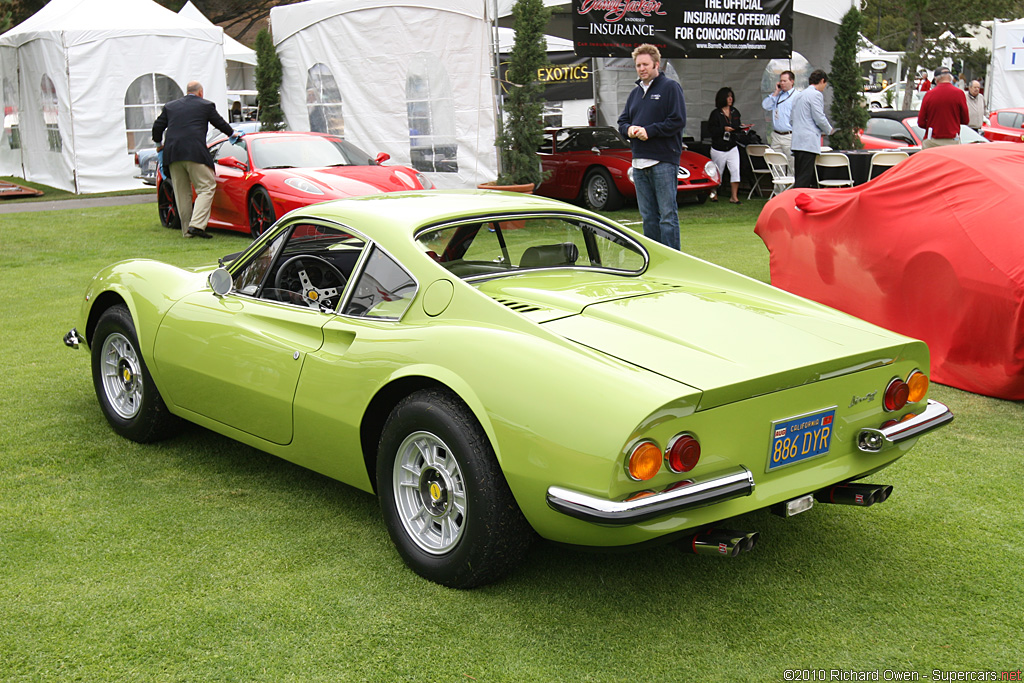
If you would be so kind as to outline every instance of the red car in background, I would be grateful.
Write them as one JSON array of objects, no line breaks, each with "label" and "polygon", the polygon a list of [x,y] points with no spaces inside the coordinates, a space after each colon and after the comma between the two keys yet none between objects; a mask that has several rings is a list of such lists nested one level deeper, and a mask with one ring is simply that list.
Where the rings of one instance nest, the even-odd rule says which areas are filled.
[{"label": "red car in background", "polygon": [[1003,141],[1019,143],[1024,142],[1024,108],[1008,108],[992,111],[989,115],[988,120],[982,124],[982,135],[989,140],[996,142]]},{"label": "red car in background", "polygon": [[[871,112],[868,122],[858,135],[865,149],[921,148],[925,133],[917,124],[917,110],[881,110]],[[972,144],[988,141],[966,125],[961,125],[960,139],[962,144]]]},{"label": "red car in background", "polygon": [[[771,199],[760,212],[755,230],[770,252],[771,284],[905,335],[926,341],[931,351],[931,379],[978,394],[1024,401],[1024,233],[1018,226],[1024,207],[1024,145],[987,144],[939,147],[918,153],[865,184],[845,189],[790,189]],[[852,398],[855,402],[876,399],[870,395]]]},{"label": "red car in background", "polygon": [[[580,126],[547,129],[539,154],[542,168],[551,175],[533,191],[539,195],[581,203],[595,211],[617,210],[628,199],[635,202],[636,192],[632,177],[632,159],[630,146],[614,128]],[[691,196],[700,204],[720,185],[720,178],[717,168],[709,158],[697,153],[684,149],[680,158],[678,177],[678,196],[680,200]]]},{"label": "red car in background", "polygon": [[[208,227],[248,232],[257,238],[281,216],[293,209],[328,200],[388,192],[434,188],[433,184],[416,170],[403,166],[382,166],[390,157],[382,152],[374,159],[354,145],[336,136],[306,132],[261,132],[248,134],[234,141],[224,137],[208,145],[215,163],[217,185]],[[180,227],[171,183],[158,173],[157,188],[159,217],[164,227]]]}]

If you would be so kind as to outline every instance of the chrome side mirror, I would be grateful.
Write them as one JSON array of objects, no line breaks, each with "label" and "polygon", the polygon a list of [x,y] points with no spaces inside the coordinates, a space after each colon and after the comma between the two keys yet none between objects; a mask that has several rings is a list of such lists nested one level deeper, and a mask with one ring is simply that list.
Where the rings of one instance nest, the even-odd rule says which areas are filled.
[{"label": "chrome side mirror", "polygon": [[219,297],[222,297],[232,290],[233,281],[231,276],[227,269],[220,267],[209,274],[208,281],[215,295]]}]

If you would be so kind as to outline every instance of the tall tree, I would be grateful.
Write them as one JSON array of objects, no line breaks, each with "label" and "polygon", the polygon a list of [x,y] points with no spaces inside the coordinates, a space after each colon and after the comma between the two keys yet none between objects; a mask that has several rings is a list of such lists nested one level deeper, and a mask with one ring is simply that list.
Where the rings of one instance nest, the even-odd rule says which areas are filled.
[{"label": "tall tree", "polygon": [[543,141],[543,86],[538,80],[538,71],[548,63],[544,33],[551,12],[540,0],[517,0],[513,8],[515,40],[510,56],[506,77],[508,93],[504,100],[503,111],[504,125],[495,142],[501,156],[501,175],[498,184],[540,184],[543,178],[536,152]]},{"label": "tall tree", "polygon": [[255,72],[259,110],[259,119],[262,130],[271,131],[282,130],[285,126],[284,116],[281,107],[280,89],[282,80],[282,66],[273,43],[270,33],[265,29],[257,34],[255,46],[257,62]]},{"label": "tall tree", "polygon": [[831,111],[835,131],[830,135],[830,144],[840,149],[857,149],[863,146],[857,134],[865,125],[869,117],[868,112],[864,105],[862,80],[857,59],[857,44],[862,22],[861,13],[854,7],[847,12],[842,21],[836,39],[829,77],[833,92]]}]

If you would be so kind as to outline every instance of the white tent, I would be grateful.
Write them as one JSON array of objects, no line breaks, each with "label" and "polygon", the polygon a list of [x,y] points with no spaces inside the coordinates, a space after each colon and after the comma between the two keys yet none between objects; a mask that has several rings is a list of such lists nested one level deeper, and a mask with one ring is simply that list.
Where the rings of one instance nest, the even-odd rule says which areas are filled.
[{"label": "white tent", "polygon": [[134,177],[133,150],[150,145],[150,129],[163,103],[182,95],[188,80],[202,81],[207,99],[223,104],[226,95],[222,29],[193,22],[148,0],[51,0],[43,9],[0,37],[0,63],[6,127],[0,145],[0,174],[17,176],[81,194],[140,187]]},{"label": "white tent", "polygon": [[[283,69],[282,106],[290,128],[300,130],[330,130],[341,134],[370,153],[385,151],[396,161],[424,170],[441,187],[466,186],[493,179],[497,172],[494,95],[491,74],[494,66],[491,21],[496,7],[498,16],[508,15],[515,0],[309,0],[271,9],[271,28]],[[690,113],[687,133],[697,137],[719,86],[732,86],[746,122],[766,121],[760,107],[763,89],[774,82],[765,69],[769,60],[672,60],[665,71],[680,74]],[[854,0],[794,0],[794,45],[801,54],[781,67],[812,65],[828,69],[839,24]],[[614,123],[636,76],[630,64],[621,69],[615,60],[598,60],[596,91],[601,123]],[[545,0],[546,5],[568,4],[563,0]]]},{"label": "white tent", "polygon": [[991,60],[986,87],[986,94],[989,110],[1024,106],[1024,19],[1008,22],[995,21],[992,30],[992,43]]},{"label": "white tent", "polygon": [[411,165],[427,173],[439,187],[461,187],[496,178],[495,134],[490,27],[483,0],[421,0],[412,5],[406,0],[311,0],[272,8],[270,18],[273,37],[283,67],[282,106],[290,129],[338,133],[370,153],[387,152],[395,162]]},{"label": "white tent", "polygon": [[[225,33],[223,37],[223,44],[224,56],[227,63],[226,70],[227,90],[255,90],[255,76],[256,52]],[[178,11],[179,15],[207,26],[215,26],[190,0]]]}]

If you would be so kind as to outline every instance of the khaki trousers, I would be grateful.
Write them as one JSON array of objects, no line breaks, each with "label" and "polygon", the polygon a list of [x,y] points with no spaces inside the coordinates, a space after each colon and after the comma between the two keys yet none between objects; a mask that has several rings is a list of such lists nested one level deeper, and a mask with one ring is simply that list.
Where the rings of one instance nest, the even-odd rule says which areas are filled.
[{"label": "khaki trousers", "polygon": [[959,138],[947,139],[929,138],[924,141],[921,148],[925,149],[943,146],[956,145],[960,144]]},{"label": "khaki trousers", "polygon": [[[205,230],[210,216],[216,184],[216,177],[213,169],[204,164],[190,161],[175,161],[170,166],[170,173],[183,236],[187,234],[189,229]],[[193,208],[191,188],[195,188],[196,198]]]}]

